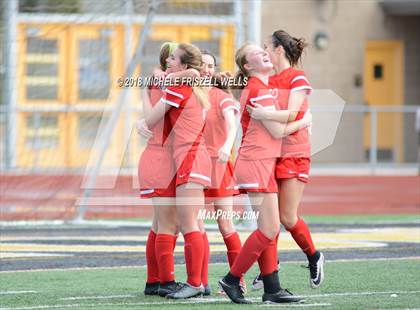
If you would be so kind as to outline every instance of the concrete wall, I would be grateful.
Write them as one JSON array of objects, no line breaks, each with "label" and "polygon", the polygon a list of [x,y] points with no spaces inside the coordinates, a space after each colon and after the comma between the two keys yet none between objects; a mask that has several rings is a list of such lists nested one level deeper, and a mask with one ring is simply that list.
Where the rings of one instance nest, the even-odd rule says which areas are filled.
[{"label": "concrete wall", "polygon": [[[284,29],[294,36],[306,38],[310,45],[303,60],[303,68],[308,75],[314,88],[324,88],[331,89],[345,100],[347,104],[363,104],[363,86],[359,87],[354,84],[355,77],[363,74],[364,48],[367,40],[379,40],[394,39],[403,40],[405,47],[405,104],[420,104],[420,37],[414,29],[420,29],[420,17],[394,17],[386,16],[376,0],[357,1],[345,0],[336,1],[337,5],[334,9],[333,1],[301,0],[292,1],[288,0],[276,1],[262,0],[262,36],[264,37],[279,29]],[[334,145],[313,158],[318,162],[358,162],[366,160],[363,148],[363,118],[356,114],[345,114],[343,118]],[[414,132],[413,123],[410,117],[406,117],[405,126],[405,142],[406,160],[414,161],[417,146],[412,142],[417,140]],[[326,50],[318,51],[313,44],[313,39],[316,31],[325,31],[330,36],[330,43]]]}]

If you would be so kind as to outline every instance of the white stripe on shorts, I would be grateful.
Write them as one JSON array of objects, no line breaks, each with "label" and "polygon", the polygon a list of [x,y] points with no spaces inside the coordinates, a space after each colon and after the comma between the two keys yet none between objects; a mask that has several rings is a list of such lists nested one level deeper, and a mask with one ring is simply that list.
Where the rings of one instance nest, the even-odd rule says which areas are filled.
[{"label": "white stripe on shorts", "polygon": [[154,189],[149,189],[145,190],[141,190],[140,193],[141,194],[143,195],[153,193],[154,191]]},{"label": "white stripe on shorts", "polygon": [[191,177],[195,177],[200,178],[209,182],[211,182],[211,179],[207,176],[197,173],[190,173],[189,176]]},{"label": "white stripe on shorts", "polygon": [[258,188],[259,184],[257,183],[244,183],[242,184],[237,184],[237,187],[240,188]]}]

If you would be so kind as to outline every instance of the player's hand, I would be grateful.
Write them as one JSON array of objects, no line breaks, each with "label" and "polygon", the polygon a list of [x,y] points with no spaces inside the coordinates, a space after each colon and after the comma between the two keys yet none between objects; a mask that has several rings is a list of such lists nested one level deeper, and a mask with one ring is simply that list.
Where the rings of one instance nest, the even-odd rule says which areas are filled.
[{"label": "player's hand", "polygon": [[262,105],[258,104],[257,104],[253,106],[247,105],[246,107],[251,117],[258,120],[263,120],[267,119],[267,112]]},{"label": "player's hand", "polygon": [[153,76],[157,78],[158,79],[165,79],[167,77],[167,73],[159,68],[157,67],[153,69]]},{"label": "player's hand", "polygon": [[220,72],[215,74],[215,77],[218,77],[222,79],[225,78],[229,78],[233,77],[233,74],[229,71],[223,71],[225,72]]},{"label": "player's hand", "polygon": [[311,128],[310,128],[312,124],[312,114],[309,109],[308,109],[306,113],[304,115],[302,119],[302,124],[303,128],[305,128],[309,127],[310,132],[311,130]]},{"label": "player's hand", "polygon": [[146,138],[147,139],[151,138],[153,135],[152,130],[151,132],[147,125],[145,119],[141,119],[136,122],[136,129],[138,134]]},{"label": "player's hand", "polygon": [[229,161],[231,153],[230,154],[230,149],[232,149],[228,146],[224,145],[218,150],[218,162],[225,163]]}]

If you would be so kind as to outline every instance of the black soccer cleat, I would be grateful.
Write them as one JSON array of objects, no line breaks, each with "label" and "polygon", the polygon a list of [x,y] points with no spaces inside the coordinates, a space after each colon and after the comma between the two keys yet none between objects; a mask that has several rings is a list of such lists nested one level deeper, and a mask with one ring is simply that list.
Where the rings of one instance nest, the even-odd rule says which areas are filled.
[{"label": "black soccer cleat", "polygon": [[254,279],[252,282],[252,289],[255,290],[259,290],[263,288],[264,286],[261,274],[258,274]]},{"label": "black soccer cleat", "polygon": [[203,296],[211,296],[211,289],[209,285],[207,284],[208,285],[204,286],[204,291]]},{"label": "black soccer cleat", "polygon": [[250,301],[245,299],[242,292],[239,284],[237,285],[225,283],[224,278],[219,280],[219,284],[222,289],[231,300],[233,302],[239,304],[249,304],[252,302]]},{"label": "black soccer cleat", "polygon": [[274,293],[264,293],[262,297],[262,301],[265,303],[289,303],[300,302],[304,300],[300,297],[294,295],[289,291],[286,289],[280,289],[278,292]]},{"label": "black soccer cleat", "polygon": [[322,283],[324,279],[324,255],[320,252],[317,251],[311,258],[307,258],[309,259],[309,263],[308,267],[310,271],[310,280],[309,278],[310,286],[315,289],[319,287]]},{"label": "black soccer cleat", "polygon": [[153,283],[146,283],[146,285],[144,291],[144,295],[150,295],[148,296],[158,295],[159,282],[155,282]]},{"label": "black soccer cleat", "polygon": [[167,282],[169,283],[162,284],[159,286],[158,291],[157,290],[159,296],[164,297],[165,297],[169,294],[173,293],[179,289],[181,285],[181,283],[177,282]]}]

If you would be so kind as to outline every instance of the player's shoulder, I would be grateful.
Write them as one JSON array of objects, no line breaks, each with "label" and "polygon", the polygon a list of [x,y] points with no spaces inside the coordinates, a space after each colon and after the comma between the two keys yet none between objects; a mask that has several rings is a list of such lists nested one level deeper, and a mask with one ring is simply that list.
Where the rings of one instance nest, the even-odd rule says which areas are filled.
[{"label": "player's shoulder", "polygon": [[297,81],[298,80],[303,80],[309,83],[308,79],[304,71],[299,69],[294,68],[290,68],[292,69],[288,72],[287,78],[291,84]]},{"label": "player's shoulder", "polygon": [[263,94],[268,93],[270,90],[269,86],[265,84],[259,79],[255,77],[250,77],[247,85],[244,89],[250,95],[248,96],[254,97]]},{"label": "player's shoulder", "polygon": [[177,97],[178,97],[181,99],[185,99],[189,97],[192,93],[192,87],[187,85],[181,84],[183,85],[176,85],[170,86],[164,89],[165,92]]}]

